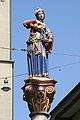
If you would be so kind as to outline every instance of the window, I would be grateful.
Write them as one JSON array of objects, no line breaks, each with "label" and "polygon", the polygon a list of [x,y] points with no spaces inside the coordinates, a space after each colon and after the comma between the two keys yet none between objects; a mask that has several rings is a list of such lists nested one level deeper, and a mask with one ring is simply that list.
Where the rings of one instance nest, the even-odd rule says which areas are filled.
[{"label": "window", "polygon": [[0,2],[4,2],[4,0],[0,0]]}]

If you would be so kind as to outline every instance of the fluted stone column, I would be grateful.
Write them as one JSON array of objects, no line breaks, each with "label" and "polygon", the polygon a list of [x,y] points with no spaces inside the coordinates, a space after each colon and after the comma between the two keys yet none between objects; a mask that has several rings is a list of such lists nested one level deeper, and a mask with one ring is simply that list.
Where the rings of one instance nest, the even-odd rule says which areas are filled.
[{"label": "fluted stone column", "polygon": [[30,115],[29,115],[31,118],[31,120],[48,120],[48,118],[49,116],[47,112],[49,111],[51,104],[54,98],[55,91],[55,87],[56,81],[48,78],[40,77],[33,77],[33,78],[25,80],[25,84],[22,88],[24,94],[23,95],[23,100],[27,102],[28,104],[29,109],[30,111]]}]

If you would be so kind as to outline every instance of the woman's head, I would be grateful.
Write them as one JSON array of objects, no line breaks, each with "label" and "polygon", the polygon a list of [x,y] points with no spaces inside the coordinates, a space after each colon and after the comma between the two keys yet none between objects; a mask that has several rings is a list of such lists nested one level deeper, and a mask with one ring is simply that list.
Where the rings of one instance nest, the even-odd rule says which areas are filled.
[{"label": "woman's head", "polygon": [[36,13],[35,11],[35,15],[37,19],[37,20],[42,21],[45,19],[45,14],[42,8],[37,8]]}]

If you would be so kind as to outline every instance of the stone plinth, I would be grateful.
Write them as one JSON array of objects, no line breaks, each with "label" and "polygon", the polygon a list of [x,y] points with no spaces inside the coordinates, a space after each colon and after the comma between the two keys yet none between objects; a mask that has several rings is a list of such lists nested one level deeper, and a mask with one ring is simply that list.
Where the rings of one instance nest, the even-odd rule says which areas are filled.
[{"label": "stone plinth", "polygon": [[[40,120],[41,117],[42,117],[42,118],[41,120],[46,120],[47,119],[46,114],[47,111],[48,113],[51,104],[54,98],[55,91],[55,87],[56,81],[48,78],[40,77],[32,77],[34,78],[25,80],[25,84],[22,88],[23,92],[24,92],[23,99],[25,101],[28,103],[28,106],[31,113],[32,118],[33,118]],[[33,112],[34,113],[37,113],[35,114],[34,115],[33,117]],[[45,117],[45,119],[43,119],[43,117],[44,115]],[[38,118],[36,118],[36,115],[37,115]],[[35,119],[31,119],[33,120]]]}]

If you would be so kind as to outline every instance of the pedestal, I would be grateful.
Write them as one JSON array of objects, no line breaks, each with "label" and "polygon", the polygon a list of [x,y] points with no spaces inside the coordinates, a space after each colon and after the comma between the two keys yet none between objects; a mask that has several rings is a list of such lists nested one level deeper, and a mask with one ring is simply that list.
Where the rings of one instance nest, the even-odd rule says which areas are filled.
[{"label": "pedestal", "polygon": [[51,104],[54,98],[55,91],[55,87],[56,81],[48,78],[40,77],[33,77],[33,78],[25,80],[25,84],[22,88],[24,94],[23,95],[23,100],[27,102],[28,104],[29,109],[31,113],[30,114],[31,120],[47,120],[49,116],[47,112],[49,111]]}]

